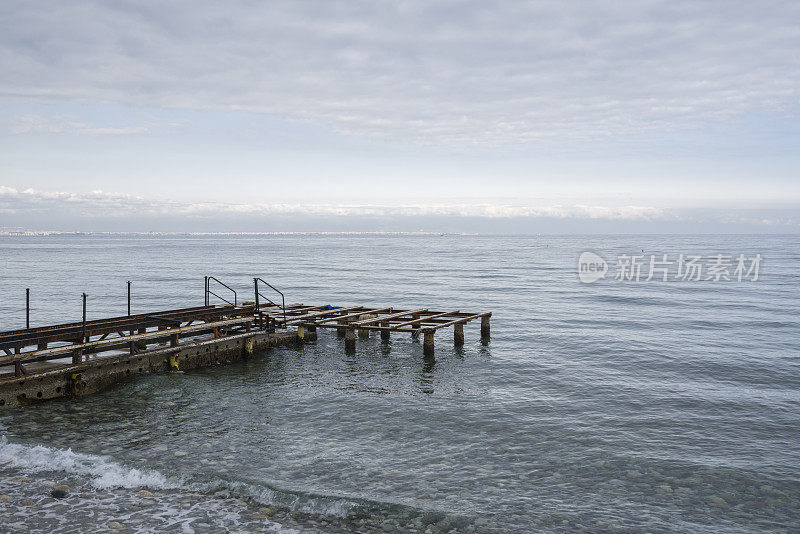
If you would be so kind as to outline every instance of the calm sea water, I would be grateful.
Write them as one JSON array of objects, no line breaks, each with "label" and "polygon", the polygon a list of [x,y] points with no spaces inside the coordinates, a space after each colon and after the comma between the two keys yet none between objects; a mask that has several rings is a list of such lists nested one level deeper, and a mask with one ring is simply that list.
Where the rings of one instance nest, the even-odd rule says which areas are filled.
[{"label": "calm sea water", "polygon": [[[355,355],[347,355],[335,332],[321,331],[318,341],[300,348],[274,349],[247,362],[171,375],[149,375],[79,401],[59,400],[20,410],[0,412],[0,498],[0,529],[43,530],[67,526],[189,531],[280,529],[281,515],[253,518],[254,507],[272,506],[294,510],[294,530],[331,530],[376,524],[385,531],[454,531],[789,532],[800,528],[800,236],[543,236],[286,235],[253,237],[65,236],[0,238],[0,331],[24,326],[24,287],[32,288],[32,325],[80,320],[81,292],[89,293],[89,318],[125,314],[125,280],[133,280],[134,313],[202,304],[203,275],[212,274],[236,287],[242,300],[252,298],[252,276],[261,276],[285,291],[289,302],[493,311],[491,341],[481,342],[477,323],[467,327],[464,348],[454,348],[450,330],[438,334],[435,359],[423,359],[421,342],[398,334],[386,345],[377,337],[359,341]],[[762,254],[758,282],[604,281],[581,285],[576,274],[578,255],[589,249],[614,263],[618,254]],[[70,510],[47,495],[42,482],[70,485]]]}]

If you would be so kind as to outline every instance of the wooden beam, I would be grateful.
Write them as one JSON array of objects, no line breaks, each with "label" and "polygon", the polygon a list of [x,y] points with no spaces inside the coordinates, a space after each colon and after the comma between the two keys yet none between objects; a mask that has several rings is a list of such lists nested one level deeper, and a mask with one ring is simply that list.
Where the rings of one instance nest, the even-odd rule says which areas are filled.
[{"label": "wooden beam", "polygon": [[457,309],[456,311],[448,312],[437,313],[433,315],[424,316],[420,318],[394,325],[395,328],[406,326],[432,319],[447,316],[451,316],[460,312]]},{"label": "wooden beam", "polygon": [[385,311],[391,311],[391,308],[375,309],[371,309],[361,308],[359,311],[345,315],[335,316],[326,318],[316,322],[316,324],[320,324],[325,323],[331,321],[336,321],[344,319],[349,319],[355,317],[360,317],[361,315],[384,312]]},{"label": "wooden beam", "polygon": [[286,321],[287,323],[292,322],[302,321],[319,317],[322,317],[336,313],[351,311],[351,310],[364,309],[360,306],[352,306],[354,307],[344,308],[332,309],[314,313],[295,316],[287,316]]},{"label": "wooden beam", "polygon": [[[384,315],[377,317],[351,323],[355,326],[359,327],[357,326],[367,325],[374,322],[379,322],[394,318],[400,317],[411,314],[419,313],[428,311],[425,308],[420,310],[404,311],[395,313],[388,315]],[[391,311],[391,307],[387,310]]]},{"label": "wooden beam", "polygon": [[432,332],[437,330],[443,328],[456,324],[469,322],[469,321],[486,316],[486,313],[482,313],[460,318],[444,323],[429,327],[425,327],[424,330]]},{"label": "wooden beam", "polygon": [[78,344],[41,350],[30,351],[13,355],[16,357],[0,357],[0,363],[4,363],[19,360],[23,361],[32,358],[38,358],[43,356],[52,357],[60,355],[67,355],[77,350],[81,351],[91,348],[100,348],[125,342],[134,341],[150,340],[156,338],[168,338],[177,333],[183,335],[194,332],[228,326],[245,324],[252,321],[252,317],[231,319],[204,324],[158,331],[149,332],[94,341]]}]

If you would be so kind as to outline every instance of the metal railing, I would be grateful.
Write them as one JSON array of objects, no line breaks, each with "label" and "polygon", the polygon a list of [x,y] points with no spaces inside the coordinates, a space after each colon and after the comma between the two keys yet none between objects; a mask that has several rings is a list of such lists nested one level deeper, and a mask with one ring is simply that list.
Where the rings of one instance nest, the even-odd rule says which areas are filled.
[{"label": "metal railing", "polygon": [[259,282],[264,284],[281,296],[281,302],[280,306],[283,316],[283,324],[286,325],[286,316],[285,297],[283,293],[266,281],[259,277],[254,277],[254,287],[256,311],[260,311],[260,299],[262,298],[274,306],[278,306],[278,304],[259,292]]},{"label": "metal railing", "polygon": [[[210,306],[210,296],[216,297],[229,305],[238,306],[237,292],[232,288],[215,277],[213,276],[205,276],[205,305]],[[230,291],[233,295],[234,301],[232,302],[211,290],[211,282],[214,282]]]}]

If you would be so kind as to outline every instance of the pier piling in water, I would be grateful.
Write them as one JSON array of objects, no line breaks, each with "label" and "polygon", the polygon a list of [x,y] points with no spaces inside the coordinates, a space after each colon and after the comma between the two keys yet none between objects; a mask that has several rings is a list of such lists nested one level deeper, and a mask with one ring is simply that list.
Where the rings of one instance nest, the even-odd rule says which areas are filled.
[{"label": "pier piling in water", "polygon": [[454,343],[456,346],[460,346],[464,344],[464,333],[463,324],[454,324]]},{"label": "pier piling in water", "polygon": [[432,356],[434,352],[434,340],[435,330],[424,330],[423,347],[423,352],[425,356]]},{"label": "pier piling in water", "polygon": [[390,324],[388,321],[384,321],[380,324],[383,328],[380,332],[381,340],[384,341],[389,341],[391,336],[390,337],[390,332],[389,328]]},{"label": "pier piling in water", "polygon": [[345,345],[346,351],[350,352],[354,352],[356,344],[355,335],[355,329],[351,327],[347,327],[345,335]]},{"label": "pier piling in water", "polygon": [[[87,294],[82,294],[83,312],[80,322],[29,328],[29,297],[26,291],[26,329],[0,332],[0,408],[72,394],[82,395],[97,391],[131,374],[180,370],[248,357],[255,351],[271,346],[316,341],[318,328],[332,328],[345,338],[345,350],[349,355],[355,352],[357,339],[367,340],[372,331],[379,331],[382,342],[389,341],[393,332],[424,336],[422,350],[426,357],[433,356],[435,331],[452,326],[455,347],[465,344],[464,325],[481,318],[481,339],[488,339],[490,312],[433,311],[425,308],[399,310],[391,307],[375,308],[360,306],[338,307],[329,305],[309,306],[301,304],[285,305],[282,293],[259,278],[255,279],[255,302],[238,303],[235,290],[213,277],[205,277],[205,300],[203,306],[132,315],[130,307],[130,285],[128,281],[127,316],[95,320],[87,320]],[[259,282],[281,294],[280,304],[273,302],[259,292]],[[230,290],[230,301],[211,291],[211,282]],[[225,303],[215,306],[210,303],[212,296]]]}]

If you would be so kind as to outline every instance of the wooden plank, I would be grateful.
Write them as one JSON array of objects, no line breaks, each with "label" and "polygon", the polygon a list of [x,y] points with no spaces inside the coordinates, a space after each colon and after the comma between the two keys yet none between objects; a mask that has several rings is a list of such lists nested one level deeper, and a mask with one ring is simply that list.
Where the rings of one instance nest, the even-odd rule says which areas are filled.
[{"label": "wooden plank", "polygon": [[428,320],[441,317],[447,316],[451,316],[460,312],[457,310],[452,312],[447,312],[437,313],[433,315],[430,315],[395,325],[393,327],[397,328],[414,324]]},{"label": "wooden plank", "polygon": [[[366,325],[359,328],[366,330],[400,332],[417,333],[421,331],[420,329],[413,329],[409,327],[406,328],[396,329],[393,327],[387,327],[370,325]],[[334,323],[312,323],[316,326],[323,328],[332,328],[330,329],[339,328],[350,328],[350,325],[342,325]],[[352,327],[354,330],[360,327]]]},{"label": "wooden plank", "polygon": [[204,324],[124,336],[78,344],[33,351],[18,354],[13,357],[0,357],[0,363],[4,363],[19,360],[23,360],[45,356],[49,358],[59,355],[67,355],[77,350],[82,350],[90,348],[99,348],[120,343],[163,338],[168,338],[175,334],[183,334],[233,325],[252,322],[252,317],[231,319]]},{"label": "wooden plank", "polygon": [[[186,320],[190,318],[204,318],[213,320],[225,316],[233,317],[253,314],[252,307],[227,307],[223,308],[201,307],[203,308],[175,310],[93,321],[87,321],[85,330],[93,335],[100,335],[106,332],[111,333],[120,330],[126,330],[143,326],[154,326],[165,318]],[[28,330],[0,333],[0,348],[19,346],[23,347],[48,342],[67,340],[77,337],[82,337],[84,330],[82,323],[71,323],[67,324],[43,327]]]},{"label": "wooden plank", "polygon": [[431,327],[424,328],[424,330],[429,331],[433,331],[453,325],[459,323],[465,323],[470,321],[490,314],[487,312],[459,318],[454,320]]},{"label": "wooden plank", "polygon": [[331,321],[337,321],[343,319],[349,319],[355,317],[359,317],[363,315],[375,313],[379,313],[388,311],[392,311],[392,308],[375,309],[361,308],[358,312],[345,315],[338,316],[326,318],[319,321],[315,322],[317,325]]},{"label": "wooden plank", "polygon": [[[393,318],[402,317],[406,315],[410,315],[427,312],[427,309],[418,309],[420,310],[403,311],[387,315],[380,316],[378,317],[351,323],[350,327],[351,326],[359,327],[363,325],[367,325],[374,322],[379,322],[388,320]],[[391,308],[388,310],[391,311]]]},{"label": "wooden plank", "polygon": [[[286,310],[287,317],[292,316],[289,314],[300,314],[327,307],[331,305],[322,305],[320,306],[303,306],[292,308],[287,307]],[[283,313],[283,308],[279,305],[272,304],[270,305],[261,305],[260,307],[261,311],[269,310],[269,312],[276,311]]]},{"label": "wooden plank", "polygon": [[287,324],[291,321],[292,322],[303,321],[307,319],[312,319],[318,317],[323,317],[335,313],[343,312],[360,309],[364,308],[360,306],[355,306],[353,307],[332,309],[314,313],[297,316],[288,316],[286,320]]},{"label": "wooden plank", "polygon": [[[87,328],[93,326],[102,325],[119,321],[137,320],[142,318],[147,315],[182,314],[189,314],[212,309],[212,307],[200,306],[202,307],[196,307],[142,314],[87,321]],[[36,327],[29,329],[22,329],[0,332],[0,341],[8,336],[23,334],[28,335],[35,335],[39,333],[53,330],[75,328],[82,327],[83,322],[74,322],[72,323],[65,323],[40,327]]]}]

